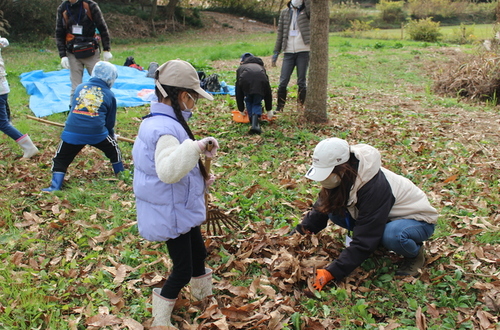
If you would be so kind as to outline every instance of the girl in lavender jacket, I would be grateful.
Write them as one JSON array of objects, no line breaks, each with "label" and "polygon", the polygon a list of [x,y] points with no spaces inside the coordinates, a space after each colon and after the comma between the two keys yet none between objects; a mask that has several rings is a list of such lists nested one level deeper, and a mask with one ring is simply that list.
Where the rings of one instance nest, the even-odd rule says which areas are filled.
[{"label": "girl in lavender jacket", "polygon": [[[196,142],[187,122],[197,101],[200,96],[213,101],[212,96],[201,89],[197,72],[187,61],[171,60],[159,67],[155,73],[155,92],[158,100],[151,103],[151,113],[143,118],[132,152],[134,161],[134,191],[136,198],[137,218],[140,235],[149,241],[165,241],[173,264],[173,268],[163,287],[153,289],[153,326],[172,326],[170,319],[179,291],[191,281],[191,293],[193,297],[200,300],[212,294],[211,270],[204,267],[207,254],[200,227],[206,218],[206,211],[204,197],[206,186],[212,183],[215,178],[207,173],[200,159],[201,153],[213,158],[218,147],[217,140],[211,136]],[[206,147],[210,142],[214,148],[209,152]]]}]

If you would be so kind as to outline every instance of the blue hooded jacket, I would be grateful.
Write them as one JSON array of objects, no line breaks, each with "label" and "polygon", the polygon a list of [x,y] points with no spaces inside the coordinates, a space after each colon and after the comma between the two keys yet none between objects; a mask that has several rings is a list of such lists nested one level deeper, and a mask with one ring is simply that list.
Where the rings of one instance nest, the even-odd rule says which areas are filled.
[{"label": "blue hooded jacket", "polygon": [[77,86],[74,93],[72,101],[72,106],[61,137],[64,142],[77,145],[89,144],[91,145],[96,144],[104,140],[109,135],[114,137],[114,128],[116,117],[117,106],[114,94],[110,89],[117,77],[117,70],[112,64],[105,62],[98,62],[95,66],[90,80]]}]

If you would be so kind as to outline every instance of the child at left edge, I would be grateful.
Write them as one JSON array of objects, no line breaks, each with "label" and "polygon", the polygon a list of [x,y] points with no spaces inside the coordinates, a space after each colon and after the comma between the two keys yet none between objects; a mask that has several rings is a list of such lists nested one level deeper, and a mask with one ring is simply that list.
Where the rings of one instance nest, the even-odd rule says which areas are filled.
[{"label": "child at left edge", "polygon": [[271,119],[273,115],[272,108],[272,92],[268,77],[262,59],[250,53],[244,53],[241,58],[240,65],[236,72],[236,81],[235,92],[237,105],[240,112],[243,112],[246,106],[251,125],[250,134],[261,134],[261,129],[259,123],[262,113],[262,101],[264,100],[268,118]]}]

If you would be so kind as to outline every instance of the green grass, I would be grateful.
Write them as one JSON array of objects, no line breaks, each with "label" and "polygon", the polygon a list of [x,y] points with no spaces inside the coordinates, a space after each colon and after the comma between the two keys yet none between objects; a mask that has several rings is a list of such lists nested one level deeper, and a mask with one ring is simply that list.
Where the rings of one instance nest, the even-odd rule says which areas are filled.
[{"label": "green grass", "polygon": [[[248,322],[248,327],[271,324],[270,316],[279,317],[284,329],[308,329],[323,323],[329,329],[377,329],[398,324],[403,329],[418,329],[416,319],[423,314],[429,329],[479,329],[479,312],[491,313],[490,323],[498,325],[497,313],[483,298],[498,289],[497,259],[499,254],[498,211],[500,166],[497,160],[499,109],[486,104],[476,104],[432,94],[428,66],[446,61],[446,46],[404,40],[356,39],[331,35],[329,47],[328,125],[305,124],[296,105],[296,87],[292,78],[288,104],[275,123],[264,125],[262,136],[248,136],[248,126],[232,122],[230,113],[236,106],[233,98],[220,96],[214,102],[200,101],[190,124],[197,137],[215,136],[222,146],[211,167],[218,178],[210,191],[213,203],[232,214],[244,227],[244,231],[207,241],[209,252],[208,265],[214,269],[216,309],[224,307],[248,311],[245,319],[226,318],[229,329],[235,329],[233,322]],[[42,153],[30,161],[17,160],[18,146],[4,135],[0,136],[0,165],[2,192],[0,196],[0,328],[5,329],[87,329],[90,318],[108,312],[119,319],[117,328],[126,329],[125,320],[130,318],[146,326],[151,316],[150,290],[168,275],[171,264],[164,244],[140,239],[136,225],[131,173],[133,169],[130,143],[120,143],[127,171],[116,179],[104,155],[86,147],[70,166],[63,190],[49,195],[39,190],[49,185],[51,161],[62,129],[28,120],[28,97],[17,76],[23,72],[40,69],[50,71],[59,69],[59,60],[53,44],[44,42],[39,45],[12,45],[2,51],[12,90],[9,96],[15,126],[30,134]],[[334,260],[343,248],[344,231],[332,226],[316,237],[293,238],[283,235],[297,223],[318,194],[319,187],[302,176],[310,165],[312,149],[320,139],[336,135],[355,143],[370,143],[381,150],[384,166],[406,176],[423,189],[440,213],[438,228],[427,246],[429,263],[419,279],[403,279],[393,276],[400,258],[381,249],[337,286],[328,286],[321,293],[309,293],[306,282],[313,277],[314,269]],[[241,54],[248,51],[263,57],[274,89],[277,85],[280,67],[269,66],[275,35],[269,34],[237,36],[207,36],[191,32],[176,36],[164,36],[157,42],[116,42],[113,47],[114,63],[121,64],[132,55],[141,66],[174,58],[188,59],[199,69],[218,73],[232,85]],[[116,130],[122,136],[133,138],[148,107],[119,108]],[[193,327],[205,321],[203,329],[215,326],[218,314],[202,318],[204,310],[201,304],[190,304],[187,288],[180,295],[187,303],[175,313]],[[55,114],[47,119],[64,123],[66,114]],[[115,279],[118,267],[126,269],[123,279]]]},{"label": "green grass", "polygon": [[[360,36],[364,38],[374,39],[389,40],[408,40],[409,36],[403,28],[402,32],[400,28],[398,29],[377,29],[361,32],[360,31]],[[470,37],[471,40],[480,41],[493,38],[495,33],[493,24],[476,24],[474,25],[467,25],[467,29],[472,29],[473,33]],[[443,35],[444,42],[451,38],[454,34],[458,33],[459,27],[455,26],[441,26],[440,31]],[[337,33],[338,35],[342,35],[342,33]]]}]

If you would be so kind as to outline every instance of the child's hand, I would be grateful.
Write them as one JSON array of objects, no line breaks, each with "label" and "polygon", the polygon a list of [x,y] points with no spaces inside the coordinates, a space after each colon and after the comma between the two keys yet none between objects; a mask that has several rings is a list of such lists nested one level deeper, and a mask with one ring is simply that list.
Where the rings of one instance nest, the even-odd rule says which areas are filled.
[{"label": "child's hand", "polygon": [[210,174],[209,178],[205,181],[206,186],[207,190],[214,182],[216,178],[214,174]]},{"label": "child's hand", "polygon": [[[203,139],[202,140],[196,141],[200,149],[201,153],[202,153],[206,154],[204,155],[211,158],[215,157],[216,154],[219,147],[219,145],[216,139],[212,137],[208,137]],[[211,141],[212,147],[211,151],[207,150],[207,146]]]}]

